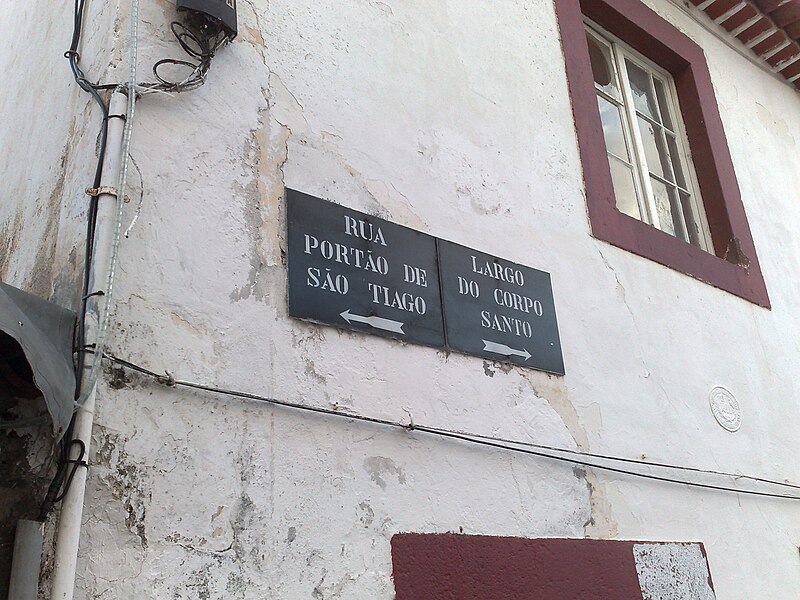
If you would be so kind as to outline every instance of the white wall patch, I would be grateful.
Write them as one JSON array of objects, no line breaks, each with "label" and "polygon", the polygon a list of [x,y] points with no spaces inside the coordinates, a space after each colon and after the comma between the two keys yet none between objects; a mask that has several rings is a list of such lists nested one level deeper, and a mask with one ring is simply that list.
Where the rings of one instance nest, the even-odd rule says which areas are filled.
[{"label": "white wall patch", "polygon": [[710,577],[706,560],[699,544],[693,543],[673,543],[667,544],[650,543],[633,545],[634,558],[643,600],[715,600],[716,596],[710,584]]}]

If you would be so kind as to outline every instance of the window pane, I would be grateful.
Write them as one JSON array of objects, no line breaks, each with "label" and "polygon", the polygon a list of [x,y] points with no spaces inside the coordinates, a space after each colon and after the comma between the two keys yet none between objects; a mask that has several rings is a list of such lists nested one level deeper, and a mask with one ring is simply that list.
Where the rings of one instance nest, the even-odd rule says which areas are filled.
[{"label": "window pane", "polygon": [[597,40],[591,35],[587,34],[587,38],[590,60],[595,83],[604,91],[616,99],[620,99],[621,97],[616,79],[614,64],[609,48]]},{"label": "window pane", "polygon": [[615,194],[617,209],[622,212],[637,219],[641,220],[641,215],[637,199],[633,173],[632,169],[614,157],[608,156],[609,162]]},{"label": "window pane", "polygon": [[677,191],[673,186],[667,186],[661,182],[651,177],[650,180],[654,195],[655,203],[661,230],[684,239],[683,227],[681,221],[681,208],[678,202]]},{"label": "window pane", "polygon": [[659,108],[661,113],[662,121],[661,121],[668,129],[673,130],[674,129],[667,99],[666,91],[663,82],[654,76],[654,81]]},{"label": "window pane", "polygon": [[602,97],[598,95],[598,103],[603,131],[606,143],[607,150],[620,157],[631,160],[627,149],[621,118],[620,108]]},{"label": "window pane", "polygon": [[682,207],[690,242],[695,245],[703,246],[700,233],[700,225],[695,217],[690,196],[682,191],[679,191],[680,202]]},{"label": "window pane", "polygon": [[654,120],[658,120],[655,101],[652,93],[649,74],[629,60],[625,60],[635,107],[638,111]]},{"label": "window pane", "polygon": [[687,188],[687,186],[681,162],[681,155],[678,149],[677,142],[674,135],[667,133],[666,137],[670,155],[672,160],[672,164],[677,184],[683,188]]},{"label": "window pane", "polygon": [[645,156],[648,168],[651,172],[665,179],[672,181],[673,179],[662,131],[660,127],[652,124],[641,117],[638,117],[639,128],[644,146]]}]

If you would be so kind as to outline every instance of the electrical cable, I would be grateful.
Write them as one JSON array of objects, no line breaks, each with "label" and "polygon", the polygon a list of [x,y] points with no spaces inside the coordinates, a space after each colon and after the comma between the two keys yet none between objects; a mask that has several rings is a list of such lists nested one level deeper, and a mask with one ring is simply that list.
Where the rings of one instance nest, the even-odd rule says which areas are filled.
[{"label": "electrical cable", "polygon": [[[81,467],[88,467],[88,463],[84,460],[86,447],[84,441],[77,439],[72,439],[66,446],[67,458],[60,461],[58,469],[49,487],[45,498],[40,508],[39,517],[39,521],[44,521],[55,503],[62,501],[68,492],[78,468]],[[69,459],[69,450],[74,445],[78,446],[78,455],[76,459]],[[70,464],[74,465],[68,476],[66,467]]]},{"label": "electrical cable", "polygon": [[[108,107],[98,91],[98,87],[89,82],[80,66],[80,54],[78,50],[82,34],[85,0],[74,0],[73,15],[73,30],[69,49],[63,54],[68,61],[76,83],[83,91],[88,92],[101,110],[102,120],[99,138],[98,157],[94,173],[92,187],[96,189],[100,186],[107,146],[108,120],[109,120]],[[74,347],[76,354],[76,384],[75,397],[77,401],[82,390],[85,360],[86,317],[89,299],[95,295],[89,293],[92,260],[94,248],[98,201],[97,196],[90,196],[87,212],[87,220],[80,308],[76,327]],[[69,461],[69,454],[74,426],[74,416],[59,442],[59,459],[55,474],[46,494],[42,509],[46,515],[54,502],[62,486]]]},{"label": "electrical cable", "polygon": [[[127,89],[127,107],[121,147],[121,164],[114,201],[116,208],[112,230],[112,238],[105,284],[101,298],[101,306],[98,316],[97,331],[94,343],[94,352],[101,357],[110,320],[115,276],[120,243],[124,193],[126,188],[131,142],[132,127],[136,101],[136,72],[138,49],[138,0],[131,0],[129,58],[129,67]],[[76,408],[84,404],[98,379],[102,360],[94,360],[87,379],[76,402]]]},{"label": "electrical cable", "polygon": [[[110,315],[114,275],[118,251],[124,193],[125,188],[135,96],[138,12],[138,2],[131,0],[131,41],[128,86],[128,107],[123,136],[123,158],[118,181],[116,199],[116,211],[109,268],[104,290],[90,293],[98,211],[98,194],[90,195],[90,204],[87,216],[87,227],[80,312],[76,332],[75,348],[77,352],[76,363],[76,397],[75,410],[84,403],[94,386],[99,373],[101,360],[94,360],[87,378],[84,377],[85,357],[87,353],[86,336],[86,319],[89,298],[100,299],[97,330],[94,348],[101,354]],[[101,184],[108,137],[108,120],[119,115],[109,115],[109,109],[97,91],[99,87],[90,83],[80,67],[78,47],[81,38],[85,5],[85,0],[74,0],[73,33],[69,50],[65,54],[76,82],[81,89],[89,93],[99,105],[103,116],[97,164],[92,187],[96,190]],[[66,478],[67,466],[74,461],[69,458],[70,448],[77,443],[86,448],[82,441],[73,439],[75,420],[74,414],[60,442],[60,456],[56,472],[45,496],[41,510],[45,516],[55,503],[63,499],[74,477],[76,466]]]},{"label": "electrical cable", "polygon": [[[96,189],[101,183],[103,165],[107,147],[108,107],[96,89],[87,79],[79,64],[80,56],[78,49],[82,33],[83,18],[85,5],[85,0],[75,0],[74,7],[73,33],[69,49],[64,55],[68,59],[75,81],[81,89],[89,93],[101,109],[103,119],[100,134],[98,158],[93,179],[92,187]],[[87,303],[90,296],[89,292],[97,213],[98,196],[90,196],[87,217],[87,229],[84,255],[83,278],[80,309],[77,328],[75,347],[77,351],[76,382],[76,399],[82,387],[85,358],[84,352]],[[68,429],[67,434],[72,430]]]},{"label": "electrical cable", "polygon": [[[709,470],[596,454],[481,435],[432,427],[415,423],[405,424],[395,421],[292,402],[240,391],[221,388],[177,379],[169,372],[165,370],[166,376],[131,362],[109,354],[103,354],[105,358],[123,367],[147,376],[170,387],[182,387],[267,403],[272,405],[411,431],[418,431],[437,436],[461,441],[482,446],[495,448],[609,472],[668,483],[680,484],[692,487],[771,498],[800,500],[800,495],[754,490],[681,479],[626,469],[590,461],[589,458],[635,464],[671,470],[684,471],[756,481],[779,487],[798,489],[797,485],[763,478]],[[574,458],[558,455],[551,452],[570,454]]]},{"label": "electrical cable", "polygon": [[546,445],[514,440],[458,431],[454,431],[457,433],[477,438],[490,440],[547,450],[601,459],[660,468],[684,471],[742,479],[800,490],[800,485],[754,476],[715,470],[696,468],[643,459],[634,459],[619,457],[555,447]]},{"label": "electrical cable", "polygon": [[[122,144],[122,161],[115,198],[116,209],[105,289],[90,293],[98,211],[98,194],[91,194],[87,214],[87,225],[80,310],[75,334],[76,374],[75,411],[86,401],[98,378],[102,360],[94,360],[87,377],[84,377],[86,356],[90,351],[86,341],[86,321],[89,298],[99,299],[97,331],[93,348],[101,356],[110,319],[112,296],[120,239],[122,212],[129,160],[133,161],[141,180],[141,171],[130,156],[131,133],[137,88],[142,94],[178,92],[194,89],[204,83],[215,52],[230,39],[217,20],[201,17],[190,17],[191,27],[174,21],[171,25],[171,30],[186,53],[200,61],[196,64],[179,59],[162,59],[154,64],[153,71],[158,83],[136,84],[136,67],[138,47],[138,0],[131,0],[129,64],[128,84],[94,84],[89,81],[80,66],[80,54],[78,50],[82,33],[85,4],[85,0],[74,0],[73,29],[70,47],[63,55],[68,59],[73,76],[79,87],[90,94],[101,109],[102,117],[98,156],[92,188],[97,191],[101,185],[103,168],[107,147],[109,119],[122,116],[109,114],[109,108],[98,91],[105,90],[122,90],[127,94],[128,102]],[[77,467],[73,468],[62,493],[58,493],[64,480],[67,465],[73,461],[69,459],[70,446],[81,440],[73,440],[74,416],[60,441],[60,457],[56,473],[47,493],[43,506],[44,514],[67,493]],[[158,72],[165,65],[189,66],[193,71],[181,81],[172,82]],[[143,188],[136,213],[125,234],[126,238],[138,218],[143,198]],[[20,421],[15,426],[29,425]]]},{"label": "electrical cable", "polygon": [[[183,50],[190,56],[195,59],[197,63],[182,59],[167,58],[157,61],[151,70],[157,82],[141,83],[136,87],[141,94],[182,92],[196,89],[204,84],[213,58],[217,50],[230,40],[229,36],[223,30],[220,22],[214,19],[199,15],[189,15],[186,24],[174,20],[170,25],[170,29]],[[177,67],[187,67],[191,69],[188,75],[179,81],[173,81],[163,74],[163,68],[168,66]]]}]

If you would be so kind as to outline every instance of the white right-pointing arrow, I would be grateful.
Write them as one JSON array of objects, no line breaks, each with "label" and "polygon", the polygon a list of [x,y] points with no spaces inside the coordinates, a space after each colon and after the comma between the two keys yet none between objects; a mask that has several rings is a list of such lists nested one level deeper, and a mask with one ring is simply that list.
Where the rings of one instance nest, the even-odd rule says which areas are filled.
[{"label": "white right-pointing arrow", "polygon": [[349,324],[353,321],[370,325],[371,327],[405,335],[402,328],[404,323],[376,316],[371,316],[367,317],[351,313],[348,309],[339,314]]},{"label": "white right-pointing arrow", "polygon": [[532,355],[525,349],[520,350],[514,349],[504,344],[485,340],[482,340],[484,344],[483,350],[507,356],[518,356],[522,357],[527,361]]}]

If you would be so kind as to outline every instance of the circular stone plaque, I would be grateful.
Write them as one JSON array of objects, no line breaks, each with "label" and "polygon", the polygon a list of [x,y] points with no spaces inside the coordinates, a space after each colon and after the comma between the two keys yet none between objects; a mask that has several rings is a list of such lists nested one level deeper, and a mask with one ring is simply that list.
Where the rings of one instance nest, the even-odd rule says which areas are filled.
[{"label": "circular stone plaque", "polygon": [[730,391],[725,388],[720,386],[715,386],[711,391],[709,395],[709,401],[712,412],[719,425],[728,431],[735,432],[741,427],[741,411],[739,403]]}]

